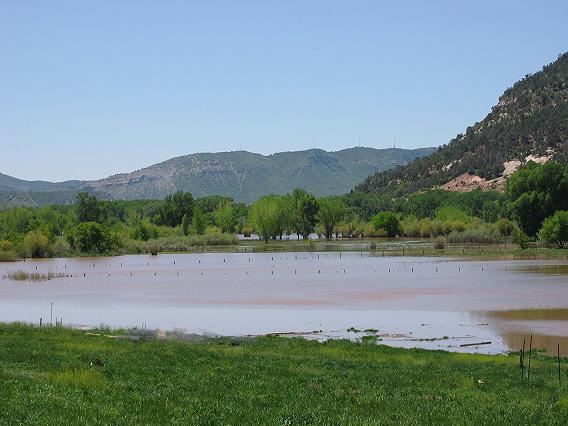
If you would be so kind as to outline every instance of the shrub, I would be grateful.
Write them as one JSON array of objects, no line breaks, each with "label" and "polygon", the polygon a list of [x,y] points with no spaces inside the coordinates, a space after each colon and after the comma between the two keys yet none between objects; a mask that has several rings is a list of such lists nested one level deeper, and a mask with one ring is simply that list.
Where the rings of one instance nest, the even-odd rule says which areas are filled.
[{"label": "shrub", "polygon": [[156,226],[148,223],[141,222],[132,229],[131,234],[131,238],[137,240],[148,241],[149,239],[153,239],[158,238],[159,234],[158,230]]},{"label": "shrub", "polygon": [[25,257],[39,258],[50,257],[52,254],[48,237],[42,232],[38,230],[34,230],[27,233],[24,238],[21,247],[21,254]]},{"label": "shrub", "polygon": [[435,240],[434,244],[434,248],[436,249],[443,250],[445,247],[445,240],[441,238],[439,238]]},{"label": "shrub", "polygon": [[562,249],[568,240],[568,211],[557,211],[551,216],[545,219],[539,232],[539,238],[546,243],[556,243]]},{"label": "shrub", "polygon": [[163,237],[145,242],[144,241],[132,240],[126,242],[125,250],[129,253],[147,253],[156,254],[159,252],[185,252],[190,251],[197,247],[232,245],[236,244],[239,240],[233,234],[211,233],[212,234],[201,235],[179,236],[175,236]]},{"label": "shrub", "polygon": [[527,234],[521,229],[517,227],[514,228],[512,235],[512,239],[513,243],[518,244],[521,249],[526,249],[528,246],[529,240],[530,240]]},{"label": "shrub", "polygon": [[402,229],[401,224],[399,218],[397,214],[391,211],[384,211],[379,213],[372,218],[372,222],[374,226],[375,230],[381,229],[385,231],[388,237],[394,237],[402,233]]},{"label": "shrub", "polygon": [[78,224],[67,236],[67,239],[71,247],[83,253],[94,254],[108,254],[118,247],[118,240],[115,235],[112,234],[109,228],[105,225],[94,222],[86,222]]},{"label": "shrub", "polygon": [[18,256],[16,252],[13,250],[0,250],[0,262],[11,262],[16,260]]},{"label": "shrub", "polygon": [[244,237],[250,237],[254,231],[253,227],[251,225],[247,224],[243,226],[242,231]]},{"label": "shrub", "polygon": [[498,220],[495,224],[501,235],[506,236],[511,236],[513,232],[515,229],[515,224],[507,218],[503,218]]},{"label": "shrub", "polygon": [[496,243],[501,240],[501,236],[497,229],[491,227],[485,226],[479,226],[481,227],[466,230],[462,232],[452,231],[448,236],[448,242],[453,243],[472,243],[485,244]]},{"label": "shrub", "polygon": [[193,212],[192,224],[192,228],[193,232],[199,235],[200,235],[204,234],[206,227],[206,223],[204,214],[202,209],[198,207],[196,207]]}]

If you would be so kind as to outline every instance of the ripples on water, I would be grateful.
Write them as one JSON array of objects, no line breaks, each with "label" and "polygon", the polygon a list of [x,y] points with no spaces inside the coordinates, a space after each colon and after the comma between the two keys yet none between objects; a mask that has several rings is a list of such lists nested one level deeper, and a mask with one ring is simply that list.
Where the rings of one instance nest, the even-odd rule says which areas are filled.
[{"label": "ripples on water", "polygon": [[[397,346],[497,353],[520,348],[523,339],[533,332],[535,344],[552,349],[560,342],[563,354],[568,355],[568,265],[557,261],[472,261],[438,258],[383,257],[369,253],[333,253],[225,254],[183,254],[151,256],[127,256],[108,258],[51,259],[1,264],[5,271],[24,270],[31,272],[64,272],[69,277],[42,282],[16,282],[5,279],[0,280],[0,320],[38,322],[40,317],[49,323],[51,301],[54,308],[54,316],[74,326],[96,326],[104,323],[116,327],[141,327],[175,329],[212,335],[253,335],[269,333],[288,333],[319,339],[344,337],[354,339],[373,336],[380,342]],[[459,345],[491,341],[489,345],[463,347]]]}]

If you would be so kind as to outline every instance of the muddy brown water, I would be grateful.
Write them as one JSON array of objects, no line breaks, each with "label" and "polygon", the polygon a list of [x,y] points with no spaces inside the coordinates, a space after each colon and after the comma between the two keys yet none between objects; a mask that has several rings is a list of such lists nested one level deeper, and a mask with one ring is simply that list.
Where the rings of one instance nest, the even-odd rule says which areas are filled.
[{"label": "muddy brown water", "polygon": [[[36,260],[0,264],[0,276],[16,270],[63,273],[68,277],[39,282],[12,281],[4,277],[0,280],[0,321],[48,322],[61,318],[64,324],[79,327],[90,327],[104,324],[113,327],[141,327],[183,331],[208,335],[255,335],[271,333],[297,334],[316,339],[339,338],[361,339],[365,336],[375,336],[379,342],[395,346],[471,352],[498,353],[519,349],[532,332],[534,345],[556,351],[556,345],[560,343],[562,354],[568,355],[568,265],[565,261],[495,261],[416,257],[385,257],[368,253],[333,253],[184,254]],[[492,342],[484,345],[460,346],[481,342]]]}]

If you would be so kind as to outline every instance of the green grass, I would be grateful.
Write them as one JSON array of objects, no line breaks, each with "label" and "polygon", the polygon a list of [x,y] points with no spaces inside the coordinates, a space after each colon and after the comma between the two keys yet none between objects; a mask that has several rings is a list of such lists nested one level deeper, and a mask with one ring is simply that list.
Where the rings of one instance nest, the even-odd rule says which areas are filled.
[{"label": "green grass", "polygon": [[15,281],[45,281],[58,278],[63,278],[69,276],[64,273],[55,273],[51,271],[47,273],[29,272],[22,270],[17,270],[15,271],[11,271],[1,277],[3,278]]},{"label": "green grass", "polygon": [[532,361],[531,382],[521,382],[517,356],[493,356],[454,354],[438,351],[396,349],[372,344],[360,344],[344,341],[332,341],[322,344],[297,338],[267,337],[240,341],[237,345],[230,339],[216,339],[198,343],[170,340],[131,341],[91,335],[70,329],[33,327],[16,324],[0,324],[0,424],[328,424],[565,424],[568,417],[568,393],[565,360],[562,367],[563,386],[559,389],[555,360],[539,356]]}]

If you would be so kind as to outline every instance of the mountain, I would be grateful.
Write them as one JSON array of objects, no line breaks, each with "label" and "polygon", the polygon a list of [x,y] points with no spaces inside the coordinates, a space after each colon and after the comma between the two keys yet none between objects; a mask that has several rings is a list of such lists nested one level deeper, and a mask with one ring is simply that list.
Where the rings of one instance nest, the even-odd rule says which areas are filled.
[{"label": "mountain", "polygon": [[432,153],[436,148],[423,148],[411,150],[390,148],[380,149],[356,147],[335,152],[313,149],[302,151],[276,153],[268,156],[242,151],[215,153],[197,153],[174,158],[130,173],[120,174],[96,181],[71,181],[56,183],[41,181],[27,181],[0,174],[0,207],[23,205],[63,204],[72,202],[78,191],[87,191],[105,199],[158,199],[176,191],[191,191],[195,197],[214,194],[228,196],[238,201],[250,202],[268,193],[287,193],[297,187],[301,187],[319,196],[348,192],[354,185],[373,173],[407,163],[415,159]]},{"label": "mountain", "polygon": [[503,93],[498,102],[483,120],[466,129],[465,134],[459,134],[446,145],[441,146],[434,154],[416,160],[407,165],[374,174],[357,186],[354,190],[365,192],[386,192],[399,195],[435,187],[458,191],[466,191],[474,189],[503,189],[506,177],[512,173],[521,165],[531,160],[542,163],[551,159],[568,164],[568,53],[564,53],[554,62],[543,67],[541,71],[525,77]]},{"label": "mountain", "polygon": [[373,173],[403,164],[433,152],[434,148],[423,148],[414,150],[392,149],[351,148],[335,152],[313,149],[302,151],[276,153],[268,156],[242,151],[215,153],[199,153],[174,158],[131,173],[116,175],[102,180],[87,182],[82,188],[106,194],[113,199],[162,198],[168,194],[180,190],[191,191],[195,197],[214,194],[229,196],[238,201],[250,202],[268,193],[287,193],[299,186],[317,195],[341,194],[347,192],[358,182]]},{"label": "mountain", "polygon": [[19,206],[33,206],[47,204],[65,204],[73,202],[78,190],[84,182],[75,180],[55,183],[44,181],[28,181],[16,178],[0,173],[0,208]]}]

